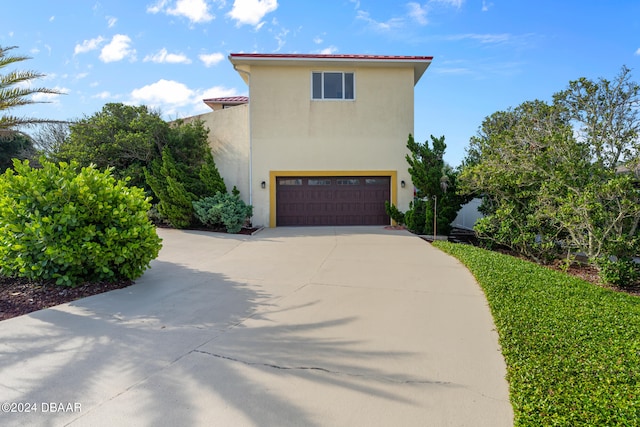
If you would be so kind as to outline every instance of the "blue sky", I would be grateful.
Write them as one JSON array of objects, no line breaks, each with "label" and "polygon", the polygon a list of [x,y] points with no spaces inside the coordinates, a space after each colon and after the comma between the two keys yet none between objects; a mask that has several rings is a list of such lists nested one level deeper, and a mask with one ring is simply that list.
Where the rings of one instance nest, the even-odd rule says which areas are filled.
[{"label": "blue sky", "polygon": [[434,60],[415,89],[415,138],[423,142],[431,135],[445,135],[448,146],[446,160],[455,167],[462,161],[469,141],[486,116],[532,99],[550,100],[552,94],[565,88],[569,81],[579,78],[614,78],[624,64],[633,70],[633,80],[640,81],[640,0],[553,1],[549,0],[430,0],[426,1],[376,0],[124,0],[80,1],[23,0],[6,3],[0,16],[0,46],[19,46],[13,52],[33,57],[18,67],[47,74],[37,85],[64,91],[67,95],[37,98],[51,103],[21,108],[15,114],[56,119],[72,119],[95,114],[106,102],[142,103],[161,110],[167,119],[209,112],[202,98],[248,94],[247,87],[226,58],[231,52],[408,55],[434,56]]}]

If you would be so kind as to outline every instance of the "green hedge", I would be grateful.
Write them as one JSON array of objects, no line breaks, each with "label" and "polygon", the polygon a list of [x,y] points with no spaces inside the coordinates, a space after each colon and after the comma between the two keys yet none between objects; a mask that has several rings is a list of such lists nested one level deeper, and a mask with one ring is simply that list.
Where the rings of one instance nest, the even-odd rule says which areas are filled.
[{"label": "green hedge", "polygon": [[640,298],[608,290],[571,276],[516,258],[470,246],[436,241],[435,246],[459,259],[468,267],[484,290],[496,324],[507,366],[516,426],[640,426]]},{"label": "green hedge", "polygon": [[14,169],[0,176],[0,274],[45,281],[54,281],[58,284],[72,286],[84,281],[97,281],[138,278],[159,253],[161,242],[147,216],[150,205],[141,189],[127,186],[125,181],[117,181],[109,171],[102,172],[92,167],[78,168],[76,163],[55,165],[42,159],[42,169],[32,169],[27,162],[14,161]]}]

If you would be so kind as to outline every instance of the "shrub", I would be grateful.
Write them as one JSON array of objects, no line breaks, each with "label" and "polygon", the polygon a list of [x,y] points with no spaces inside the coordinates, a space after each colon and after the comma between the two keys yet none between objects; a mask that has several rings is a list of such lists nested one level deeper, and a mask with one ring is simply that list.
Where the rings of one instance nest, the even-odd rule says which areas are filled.
[{"label": "shrub", "polygon": [[125,181],[115,179],[109,170],[102,172],[92,166],[79,169],[76,163],[57,165],[41,159],[43,169],[32,169],[27,161],[14,161],[14,170],[9,170],[0,176],[0,274],[54,282],[59,285],[72,286],[84,281],[97,281],[138,278],[159,253],[161,242],[147,216],[150,205],[142,189],[127,186]]},{"label": "shrub", "polygon": [[252,215],[252,205],[247,205],[235,194],[229,194],[218,192],[212,197],[207,197],[192,203],[196,217],[202,224],[210,226],[224,226],[228,233],[238,233],[244,224]]},{"label": "shrub", "polygon": [[636,284],[640,278],[640,264],[636,263],[632,258],[624,258],[613,260],[607,257],[604,257],[597,260],[596,264],[599,268],[599,278],[605,283],[615,285],[623,288],[632,286]]},{"label": "shrub", "polygon": [[398,210],[396,206],[392,204],[388,201],[385,201],[385,210],[388,216],[393,220],[399,225],[404,225],[405,221],[405,214],[399,210]]},{"label": "shrub", "polygon": [[426,212],[426,203],[421,199],[416,199],[410,204],[410,208],[405,214],[405,222],[409,230],[414,233],[419,234],[425,234]]}]

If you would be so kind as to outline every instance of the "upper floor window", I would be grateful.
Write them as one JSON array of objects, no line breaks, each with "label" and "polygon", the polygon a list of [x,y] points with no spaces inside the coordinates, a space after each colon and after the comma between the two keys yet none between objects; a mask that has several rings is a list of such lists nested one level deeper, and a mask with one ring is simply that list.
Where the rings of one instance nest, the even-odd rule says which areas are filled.
[{"label": "upper floor window", "polygon": [[354,72],[312,72],[312,99],[337,99],[354,100]]}]

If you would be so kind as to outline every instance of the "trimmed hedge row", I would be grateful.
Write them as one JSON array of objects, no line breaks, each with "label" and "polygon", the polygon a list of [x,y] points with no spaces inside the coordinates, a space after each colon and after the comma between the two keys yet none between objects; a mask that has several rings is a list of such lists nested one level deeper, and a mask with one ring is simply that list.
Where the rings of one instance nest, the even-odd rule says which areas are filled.
[{"label": "trimmed hedge row", "polygon": [[604,289],[574,277],[509,256],[471,246],[444,242],[434,242],[435,246],[457,258],[467,266],[484,290],[494,318],[507,367],[516,426],[640,426],[640,298]]}]

